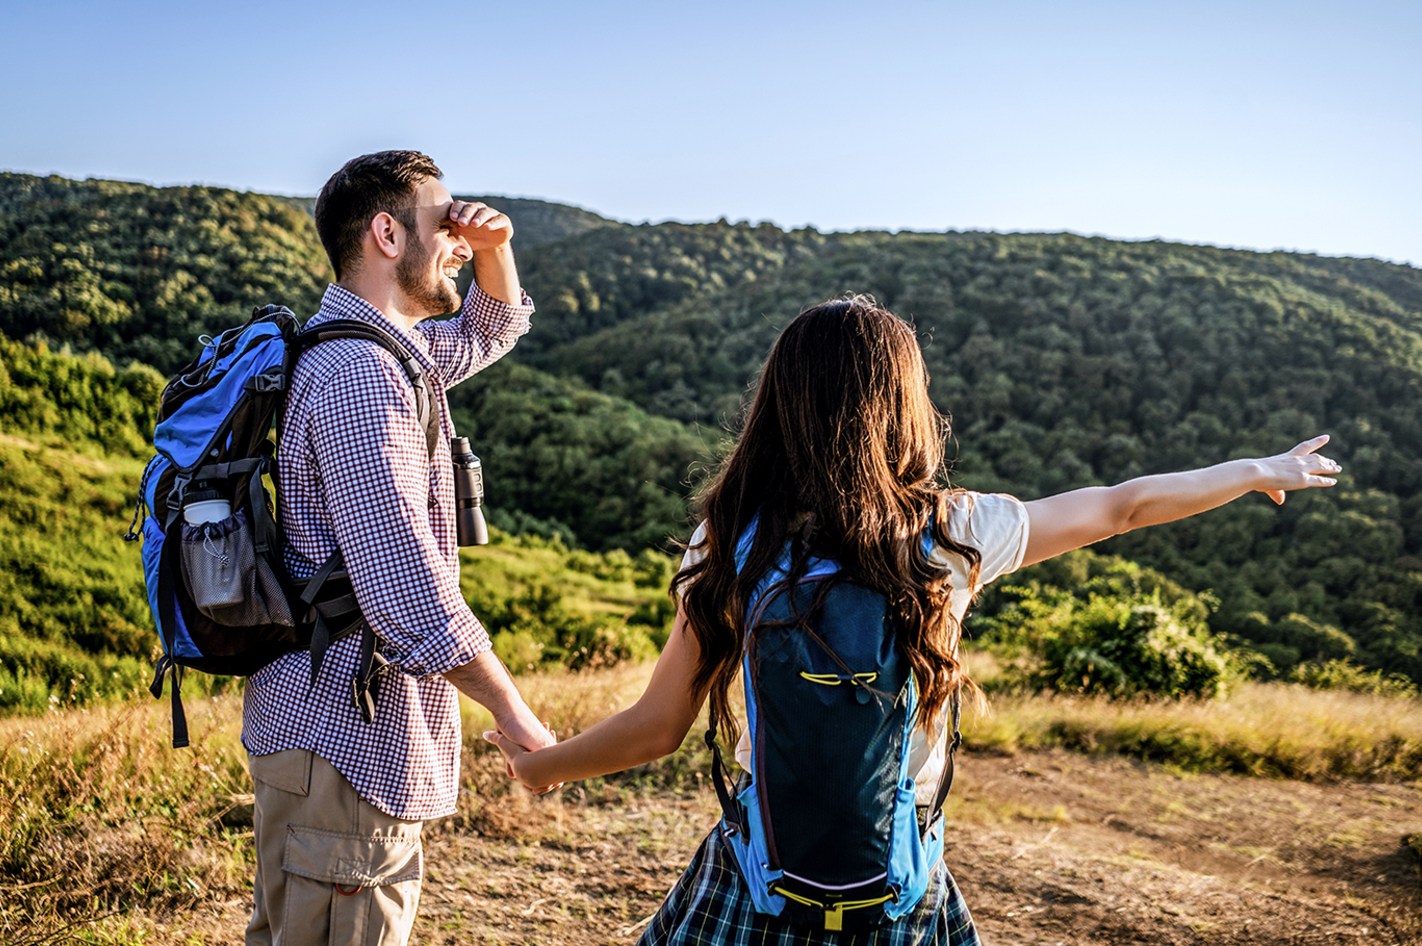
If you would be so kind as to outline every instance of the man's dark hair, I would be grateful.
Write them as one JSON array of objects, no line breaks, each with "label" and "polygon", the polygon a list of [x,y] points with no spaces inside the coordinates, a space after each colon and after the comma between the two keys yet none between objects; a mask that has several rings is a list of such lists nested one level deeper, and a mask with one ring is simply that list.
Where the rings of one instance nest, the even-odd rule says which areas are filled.
[{"label": "man's dark hair", "polygon": [[390,213],[412,235],[416,227],[415,204],[416,189],[426,180],[443,178],[442,172],[428,156],[416,151],[392,150],[363,155],[349,161],[326,182],[316,200],[314,214],[317,231],[338,280],[352,271],[360,258],[364,232],[373,217],[380,212]]}]

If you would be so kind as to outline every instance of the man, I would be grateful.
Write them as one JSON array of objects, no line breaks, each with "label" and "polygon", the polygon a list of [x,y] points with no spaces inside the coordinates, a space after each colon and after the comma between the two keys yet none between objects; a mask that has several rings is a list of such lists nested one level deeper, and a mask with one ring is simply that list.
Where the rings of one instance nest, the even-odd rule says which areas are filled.
[{"label": "man", "polygon": [[[348,161],[323,187],[315,207],[316,227],[337,276],[309,325],[333,318],[362,320],[401,338],[424,369],[443,433],[432,458],[411,382],[395,357],[378,344],[349,338],[324,342],[303,355],[294,373],[279,450],[283,518],[292,575],[307,578],[339,548],[359,605],[390,665],[381,676],[373,721],[366,723],[350,697],[360,635],[332,643],[313,689],[309,654],[289,654],[250,677],[244,695],[243,739],[255,785],[257,866],[254,910],[245,941],[254,944],[405,944],[413,921],[422,878],[421,824],[455,811],[462,739],[456,688],[491,710],[502,733],[531,750],[554,741],[524,703],[460,592],[449,437],[454,434],[444,390],[500,358],[528,328],[533,306],[518,284],[508,217],[482,204],[453,200],[433,162],[419,152],[390,150]],[[475,279],[457,317],[447,321],[424,321],[461,307],[454,277],[472,259]]]}]

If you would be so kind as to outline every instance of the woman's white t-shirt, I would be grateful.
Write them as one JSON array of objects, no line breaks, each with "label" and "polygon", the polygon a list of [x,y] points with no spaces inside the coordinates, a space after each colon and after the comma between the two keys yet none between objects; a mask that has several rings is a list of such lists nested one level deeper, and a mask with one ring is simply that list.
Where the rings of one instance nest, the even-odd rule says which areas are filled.
[{"label": "woman's white t-shirt", "polygon": [[[950,497],[949,535],[955,542],[977,549],[981,556],[977,585],[969,587],[969,562],[960,555],[936,546],[930,556],[932,562],[949,568],[952,576],[949,606],[954,619],[961,622],[972,599],[984,585],[1021,567],[1028,539],[1028,514],[1023,502],[1008,494],[989,494],[961,491]],[[944,766],[950,729],[950,711],[945,707],[928,732],[922,727],[915,729],[910,746],[909,771],[914,773],[917,805],[931,805]],[[699,560],[705,553],[698,545],[704,537],[705,527],[703,522],[693,534],[682,564],[683,569]],[[750,733],[743,732],[735,753],[738,764],[749,770],[751,759]]]}]

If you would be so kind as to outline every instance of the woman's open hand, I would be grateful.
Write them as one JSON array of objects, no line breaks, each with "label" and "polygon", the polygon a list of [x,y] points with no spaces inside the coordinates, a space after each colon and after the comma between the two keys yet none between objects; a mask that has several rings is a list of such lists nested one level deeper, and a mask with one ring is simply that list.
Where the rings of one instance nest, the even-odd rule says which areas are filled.
[{"label": "woman's open hand", "polygon": [[1331,475],[1341,471],[1341,467],[1335,460],[1315,453],[1329,441],[1329,435],[1324,434],[1301,443],[1286,453],[1256,461],[1260,466],[1269,485],[1258,488],[1277,504],[1283,504],[1287,491],[1313,487],[1326,487],[1336,485],[1337,481]]}]

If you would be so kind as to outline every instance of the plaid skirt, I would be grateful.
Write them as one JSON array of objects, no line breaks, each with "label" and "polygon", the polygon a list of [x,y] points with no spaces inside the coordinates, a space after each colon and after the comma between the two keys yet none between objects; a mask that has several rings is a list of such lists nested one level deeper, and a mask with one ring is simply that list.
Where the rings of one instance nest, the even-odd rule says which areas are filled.
[{"label": "plaid skirt", "polygon": [[706,838],[691,863],[649,923],[637,946],[803,946],[810,943],[844,946],[982,946],[967,907],[952,876],[941,861],[935,866],[923,899],[913,912],[889,924],[856,933],[810,930],[755,911],[749,892],[717,825]]}]

